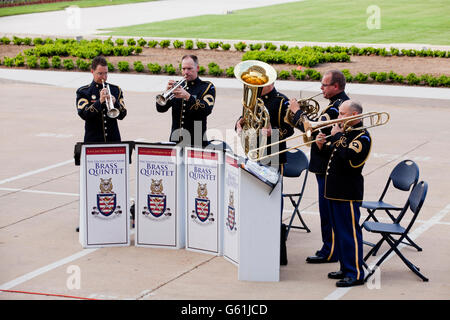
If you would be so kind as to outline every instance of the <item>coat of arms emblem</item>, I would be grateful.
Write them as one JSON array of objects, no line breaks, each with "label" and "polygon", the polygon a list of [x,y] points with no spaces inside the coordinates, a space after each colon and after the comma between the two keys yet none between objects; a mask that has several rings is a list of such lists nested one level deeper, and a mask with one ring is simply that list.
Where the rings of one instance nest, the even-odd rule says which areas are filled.
[{"label": "coat of arms emblem", "polygon": [[142,213],[147,217],[150,213],[153,217],[158,218],[162,216],[171,216],[170,208],[167,208],[167,200],[166,196],[163,191],[163,186],[162,179],[157,180],[153,179],[150,188],[150,192],[147,196],[147,206],[144,207],[144,211]]},{"label": "coat of arms emblem", "polygon": [[111,190],[113,189],[112,178],[108,178],[106,179],[100,178],[100,186],[99,184],[100,191],[97,195],[97,206],[93,208],[92,215],[96,215],[100,214],[106,217],[110,217],[113,213],[120,214],[122,213],[121,207],[117,203],[117,199],[116,194]]},{"label": "coat of arms emblem", "polygon": [[198,219],[202,223],[209,221],[210,222],[214,222],[213,214],[210,209],[210,201],[207,196],[208,192],[206,183],[203,184],[198,182],[197,192],[197,196],[195,199],[195,210],[191,211],[196,214],[191,216],[194,220]]},{"label": "coat of arms emblem", "polygon": [[230,231],[234,231],[237,229],[236,224],[236,220],[234,204],[234,195],[233,191],[230,190],[229,197],[228,212],[227,214],[226,225]]}]

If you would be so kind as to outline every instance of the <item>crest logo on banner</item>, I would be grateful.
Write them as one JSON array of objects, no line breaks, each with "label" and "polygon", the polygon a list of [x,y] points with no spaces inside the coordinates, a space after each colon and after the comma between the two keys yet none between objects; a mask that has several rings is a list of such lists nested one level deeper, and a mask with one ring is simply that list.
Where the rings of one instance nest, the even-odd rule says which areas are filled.
[{"label": "crest logo on banner", "polygon": [[197,194],[197,198],[195,198],[195,210],[192,210],[192,213],[196,213],[191,215],[191,219],[200,224],[208,224],[214,222],[213,214],[210,209],[210,201],[207,196],[208,192],[206,183],[202,184],[198,182]]},{"label": "crest logo on banner", "polygon": [[109,217],[114,214],[117,215],[121,215],[122,213],[121,207],[117,203],[117,199],[116,194],[111,190],[113,189],[112,178],[104,179],[100,177],[100,186],[99,184],[100,193],[97,194],[97,206],[93,208],[92,215],[102,217],[98,215],[100,214],[104,217]]},{"label": "crest logo on banner", "polygon": [[163,186],[162,179],[157,180],[153,179],[150,188],[150,192],[147,196],[147,204],[142,212],[143,215],[153,220],[157,220],[159,221],[164,220],[168,218],[172,215],[169,208],[167,208],[167,200],[166,196],[163,191]]},{"label": "crest logo on banner", "polygon": [[235,232],[237,230],[236,223],[235,211],[234,204],[234,193],[230,189],[229,198],[228,212],[227,214],[226,227],[227,225],[229,231],[231,232]]}]

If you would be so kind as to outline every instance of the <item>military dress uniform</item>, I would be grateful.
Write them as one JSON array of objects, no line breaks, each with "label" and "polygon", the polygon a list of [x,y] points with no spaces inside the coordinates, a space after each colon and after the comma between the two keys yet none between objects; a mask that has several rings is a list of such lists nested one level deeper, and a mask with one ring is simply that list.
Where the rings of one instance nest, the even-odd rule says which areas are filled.
[{"label": "military dress uniform", "polygon": [[118,117],[114,119],[108,117],[106,113],[107,111],[106,103],[100,103],[100,92],[104,86],[93,81],[88,85],[79,88],[76,93],[76,101],[78,114],[85,122],[85,129],[84,142],[120,142],[121,138],[117,120],[122,120],[127,114],[125,107],[123,93],[120,87],[110,84],[109,83],[111,95],[115,97],[116,100],[114,105],[120,112]]},{"label": "military dress uniform", "polygon": [[[184,136],[183,131],[187,131],[190,135],[191,139],[188,143],[191,145],[200,146],[204,146],[208,143],[202,140],[207,129],[207,117],[212,111],[215,101],[215,87],[210,81],[204,81],[197,77],[194,81],[188,81],[185,90],[190,94],[190,98],[186,100],[179,98],[174,98],[168,101],[165,107],[156,103],[156,108],[158,112],[165,112],[172,108],[172,125],[170,139],[171,142],[178,142],[183,140],[182,137]],[[201,122],[201,132],[195,131],[195,123]]]},{"label": "military dress uniform", "polygon": [[[309,167],[309,171],[315,174],[318,185],[318,196],[322,241],[322,248],[316,252],[316,256],[323,258],[328,262],[336,262],[338,258],[335,248],[334,236],[331,224],[330,214],[326,200],[324,197],[325,175],[327,164],[329,159],[327,155],[321,153],[316,144],[314,142],[311,146]],[[327,108],[322,111],[316,121],[324,121],[337,119],[339,114],[339,106],[345,101],[350,99],[343,91],[338,94],[330,98],[330,102]],[[298,110],[294,116],[293,120],[296,128],[304,132],[304,128],[301,119],[302,111]],[[327,135],[331,134],[331,128],[325,128],[321,131]],[[319,132],[315,132],[312,137],[314,140]],[[307,260],[313,263],[317,261]]]},{"label": "military dress uniform", "polygon": [[[360,206],[363,199],[364,189],[364,179],[362,175],[362,170],[369,155],[372,143],[370,135],[366,129],[354,130],[347,133],[338,133],[331,137],[328,141],[322,148],[321,152],[325,155],[329,156],[328,164],[325,176],[325,186],[324,195],[327,200],[331,213],[331,219],[336,241],[336,249],[339,258],[342,277],[363,281],[364,277],[363,263],[362,238],[362,232],[359,224],[360,212]],[[353,127],[356,129],[362,126],[362,121]]]},{"label": "military dress uniform", "polygon": [[[277,91],[275,86],[270,92],[260,97],[264,104],[269,114],[270,118],[270,122],[272,129],[272,133],[267,140],[267,144],[271,144],[284,139],[290,136],[294,133],[294,129],[288,123],[284,122],[284,118],[289,108],[289,101],[288,97],[281,93]],[[282,142],[275,148],[267,147],[267,154],[276,153],[274,152],[285,150],[286,148],[286,142]],[[276,163],[282,164],[286,162],[286,153],[280,154],[278,159],[271,157],[270,160],[271,164],[278,164]],[[278,138],[276,138],[276,134],[274,134],[274,130],[278,130]]]}]

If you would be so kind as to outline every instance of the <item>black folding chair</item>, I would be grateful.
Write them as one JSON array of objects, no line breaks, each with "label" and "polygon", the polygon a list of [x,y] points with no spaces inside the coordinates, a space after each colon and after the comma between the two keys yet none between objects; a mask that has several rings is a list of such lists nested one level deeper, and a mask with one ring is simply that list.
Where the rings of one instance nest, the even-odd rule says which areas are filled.
[{"label": "black folding chair", "polygon": [[[295,149],[295,151],[286,152],[286,163],[283,164],[283,178],[300,178],[303,172],[303,180],[300,180],[300,192],[294,193],[282,193],[282,212],[284,208],[284,198],[289,198],[294,209],[291,215],[289,223],[287,227],[286,234],[286,240],[291,228],[300,229],[306,230],[307,232],[311,232],[304,221],[299,210],[299,206],[304,193],[305,186],[307,181],[308,173],[309,162],[305,154],[299,149]],[[301,226],[293,225],[292,224],[296,215],[298,217],[302,225]]]},{"label": "black folding chair", "polygon": [[[382,238],[364,257],[365,263],[372,253],[380,248],[381,244],[385,241],[389,244],[390,248],[377,262],[373,269],[371,269],[365,280],[367,280],[390,254],[394,251],[409,268],[424,281],[429,281],[426,277],[420,273],[420,269],[409,261],[401,252],[398,247],[407,236],[408,233],[411,229],[421,209],[427,194],[428,185],[424,180],[415,185],[411,192],[406,205],[393,223],[383,223],[372,221],[367,221],[363,223],[363,228],[369,232],[381,234]],[[406,228],[399,225],[409,208],[413,215]],[[398,236],[398,240],[394,238]]]},{"label": "black folding chair", "polygon": [[[378,201],[362,201],[361,207],[367,209],[368,215],[363,223],[372,219],[376,222],[379,222],[374,213],[378,210],[384,210],[391,220],[395,222],[396,216],[390,211],[401,211],[404,207],[397,206],[387,203],[384,199],[388,191],[395,188],[401,191],[408,191],[417,184],[419,177],[419,168],[415,162],[411,160],[403,160],[395,166],[390,175],[383,191]],[[423,250],[407,236],[404,238],[409,242],[405,242],[405,244],[413,246],[419,251]],[[375,245],[364,240],[364,244],[371,246]],[[376,250],[372,253],[375,255],[377,251]],[[391,184],[393,188],[390,188]]]}]

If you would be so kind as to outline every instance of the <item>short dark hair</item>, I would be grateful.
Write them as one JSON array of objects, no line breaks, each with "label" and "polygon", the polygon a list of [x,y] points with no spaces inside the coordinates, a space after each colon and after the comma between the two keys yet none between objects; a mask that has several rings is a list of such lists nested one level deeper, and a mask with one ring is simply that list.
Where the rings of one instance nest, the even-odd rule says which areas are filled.
[{"label": "short dark hair", "polygon": [[197,66],[198,64],[198,57],[196,55],[188,54],[189,55],[184,55],[181,60],[182,61],[186,58],[191,58]]},{"label": "short dark hair", "polygon": [[343,73],[339,70],[330,70],[325,73],[326,74],[331,74],[331,83],[329,84],[337,84],[339,89],[344,90],[345,88],[346,83],[346,79]]},{"label": "short dark hair", "polygon": [[102,56],[96,56],[92,61],[91,65],[91,69],[94,70],[96,69],[98,65],[104,66],[108,66],[106,59]]}]

